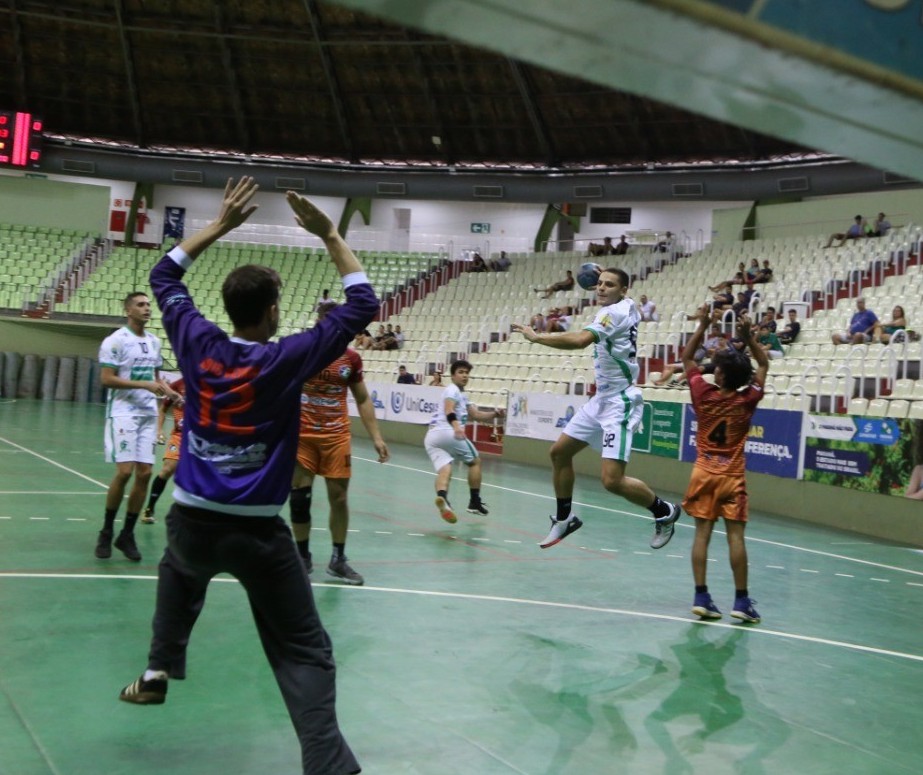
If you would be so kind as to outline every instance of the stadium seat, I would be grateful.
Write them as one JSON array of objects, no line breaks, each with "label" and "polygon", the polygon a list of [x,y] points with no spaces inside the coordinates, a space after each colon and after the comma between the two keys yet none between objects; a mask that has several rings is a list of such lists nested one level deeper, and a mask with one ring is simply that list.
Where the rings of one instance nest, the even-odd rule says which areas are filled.
[{"label": "stadium seat", "polygon": [[850,400],[848,407],[848,413],[852,415],[861,416],[866,416],[868,409],[868,399],[860,397],[857,397]]},{"label": "stadium seat", "polygon": [[873,399],[869,401],[866,413],[866,416],[875,417],[884,417],[887,415],[889,402],[885,399]]},{"label": "stadium seat", "polygon": [[886,416],[890,418],[899,419],[905,419],[908,415],[909,406],[910,402],[902,399],[888,401],[888,404]]}]

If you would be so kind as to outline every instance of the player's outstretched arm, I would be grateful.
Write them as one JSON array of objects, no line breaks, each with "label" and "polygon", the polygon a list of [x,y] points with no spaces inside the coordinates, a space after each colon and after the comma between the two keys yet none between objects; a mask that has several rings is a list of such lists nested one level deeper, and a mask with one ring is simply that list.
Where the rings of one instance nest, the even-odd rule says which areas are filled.
[{"label": "player's outstretched arm", "polygon": [[710,317],[707,305],[703,305],[697,312],[695,317],[698,321],[698,326],[692,336],[687,342],[681,355],[681,359],[685,373],[698,367],[694,357],[696,352],[700,348],[710,321]]},{"label": "player's outstretched arm", "polygon": [[302,228],[320,238],[324,243],[336,268],[341,276],[363,271],[362,266],[345,241],[337,231],[331,219],[308,199],[292,191],[286,193],[287,202],[294,212],[296,221]]},{"label": "player's outstretched arm", "polygon": [[214,242],[242,224],[258,209],[258,205],[249,204],[259,187],[252,177],[243,177],[236,182],[229,178],[226,184],[222,205],[217,218],[198,232],[183,240],[179,247],[193,260]]},{"label": "player's outstretched arm", "polygon": [[514,332],[522,333],[528,341],[557,349],[572,350],[583,349],[594,342],[593,334],[587,330],[571,331],[561,334],[549,334],[536,332],[531,326],[515,323],[510,326]]},{"label": "player's outstretched arm", "polygon": [[748,318],[742,315],[742,321],[739,325],[739,333],[741,338],[748,343],[749,348],[752,355],[757,364],[757,367],[752,381],[762,387],[764,387],[769,368],[769,358],[767,353],[760,345],[756,335],[752,328],[751,323]]}]

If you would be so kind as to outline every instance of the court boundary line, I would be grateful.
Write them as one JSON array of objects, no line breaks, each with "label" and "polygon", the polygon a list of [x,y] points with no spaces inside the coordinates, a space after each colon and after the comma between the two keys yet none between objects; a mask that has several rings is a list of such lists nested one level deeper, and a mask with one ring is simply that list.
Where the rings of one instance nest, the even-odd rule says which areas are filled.
[{"label": "court boundary line", "polygon": [[[923,654],[919,655],[814,636],[783,632],[762,627],[692,619],[680,616],[590,605],[471,593],[437,591],[363,585],[359,586],[312,582],[311,587],[338,589],[359,592],[378,592],[485,602],[506,603],[639,618],[727,629],[733,631],[744,631],[753,634],[828,646],[882,656],[889,656],[911,661],[923,663]],[[0,572],[0,578],[52,580],[57,579],[97,580],[104,579],[158,581],[157,575],[135,574],[89,574]],[[236,578],[215,578],[211,580],[218,583],[240,584]]]},{"label": "court boundary line", "polygon": [[0,692],[6,700],[9,706],[32,742],[36,752],[42,760],[47,766],[52,775],[62,775],[61,771],[57,768],[43,744],[33,729],[28,720],[22,712],[7,689],[5,683],[0,679]]},{"label": "court boundary line", "polygon": [[21,451],[34,456],[52,465],[92,483],[108,490],[109,485],[101,482],[53,460],[1,436],[0,441],[9,445]]},{"label": "court boundary line", "polygon": [[[819,550],[784,543],[747,535],[747,542],[760,543],[841,560],[872,566],[878,568],[911,574],[917,576],[923,577],[923,571],[919,571]],[[653,517],[621,509],[582,502],[574,500],[574,504],[582,507],[595,509],[607,512],[629,516],[653,522]],[[482,482],[482,488],[492,488],[519,495],[526,495],[543,499],[554,500],[553,496],[507,487],[486,482]],[[378,465],[392,466],[403,470],[435,476],[433,472],[408,466],[390,463]],[[378,464],[377,460],[353,455],[352,459],[364,462]],[[680,521],[675,526],[694,530],[694,525],[686,524]],[[715,528],[713,533],[721,535],[727,535],[725,531]],[[465,482],[464,477],[453,477],[453,481]]]}]

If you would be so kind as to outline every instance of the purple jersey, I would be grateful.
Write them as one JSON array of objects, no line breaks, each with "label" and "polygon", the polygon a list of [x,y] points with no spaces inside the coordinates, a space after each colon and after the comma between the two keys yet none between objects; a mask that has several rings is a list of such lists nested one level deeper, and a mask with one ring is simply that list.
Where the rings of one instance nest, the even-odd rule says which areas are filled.
[{"label": "purple jersey", "polygon": [[289,495],[297,450],[301,388],[304,382],[343,353],[356,334],[366,328],[378,311],[380,305],[364,273],[347,274],[343,280],[347,301],[306,332],[264,344],[233,338],[200,314],[181,279],[193,261],[179,248],[172,249],[151,271],[150,283],[162,313],[163,325],[177,358],[186,385],[185,426],[173,500],[185,505],[245,516],[276,516]]}]

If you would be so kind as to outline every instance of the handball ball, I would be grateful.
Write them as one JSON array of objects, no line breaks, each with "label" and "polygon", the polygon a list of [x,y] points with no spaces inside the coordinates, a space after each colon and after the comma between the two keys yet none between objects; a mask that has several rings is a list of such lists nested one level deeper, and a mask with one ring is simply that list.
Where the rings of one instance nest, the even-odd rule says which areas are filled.
[{"label": "handball ball", "polygon": [[591,290],[596,287],[602,268],[597,263],[584,263],[579,268],[576,275],[577,282],[584,290]]}]

